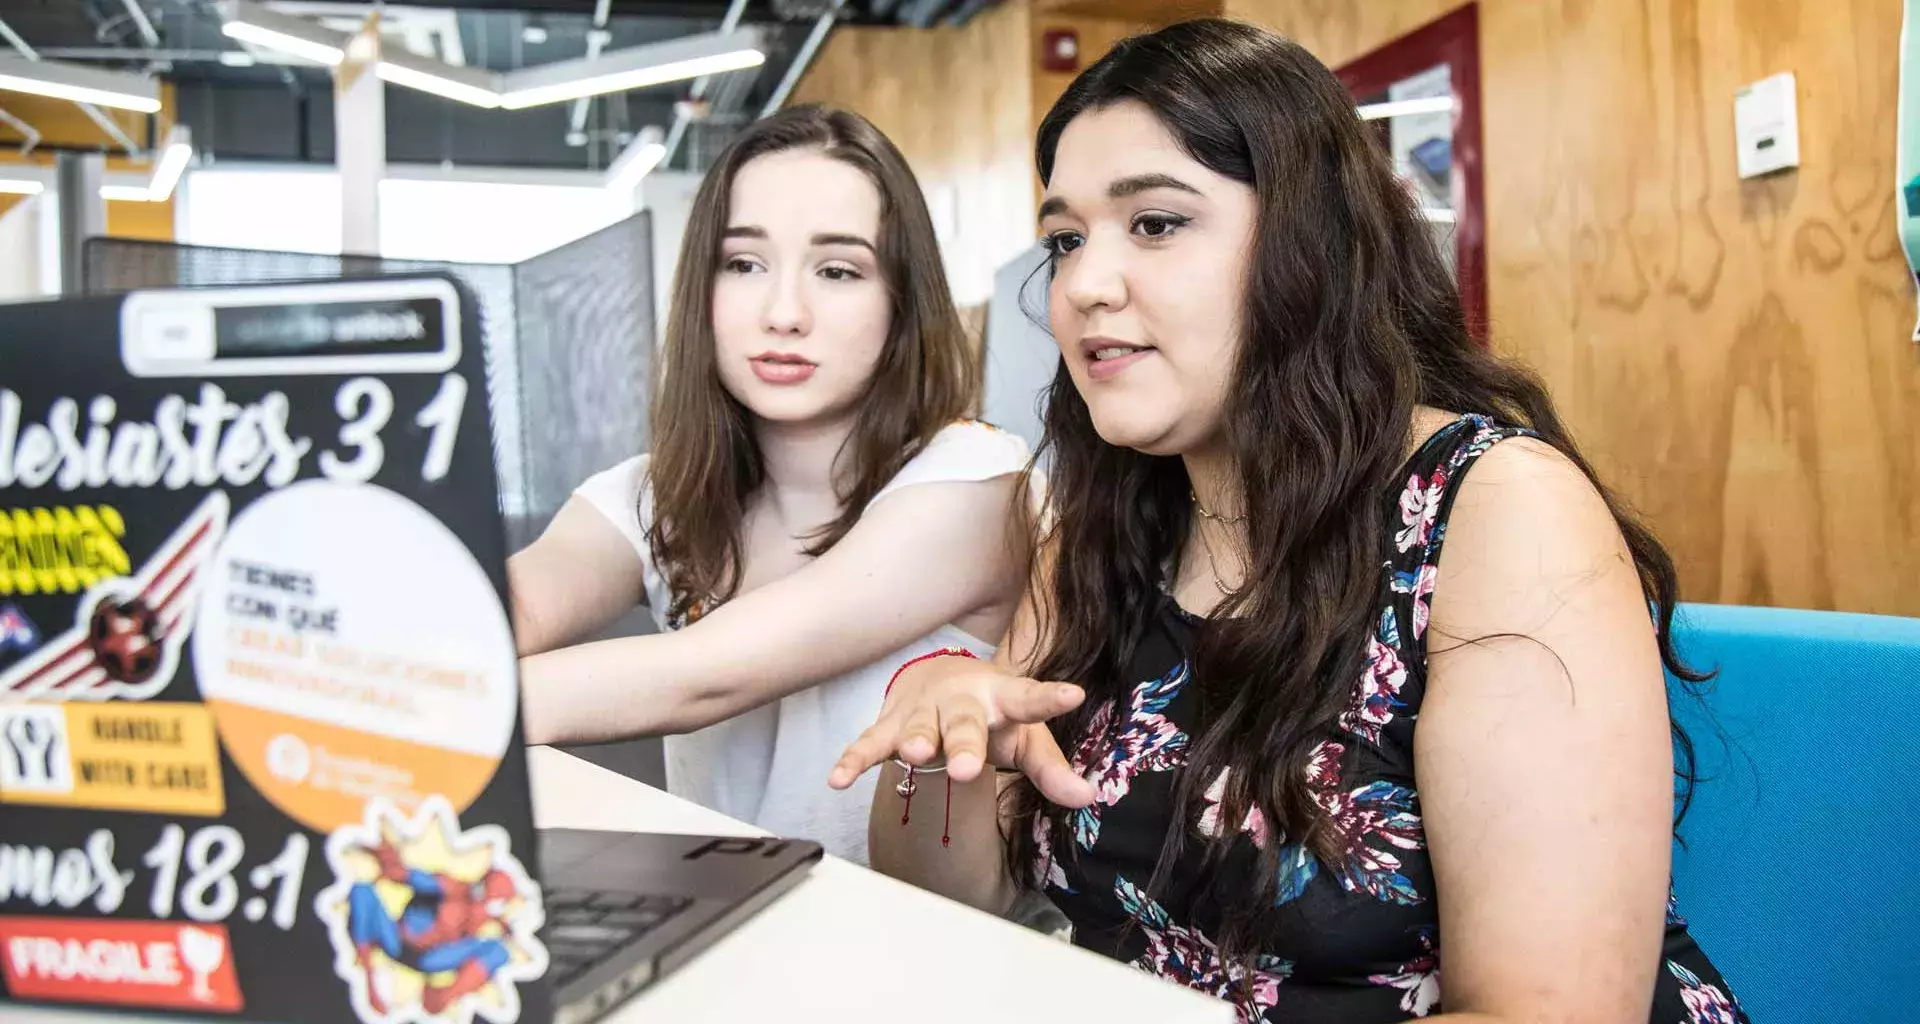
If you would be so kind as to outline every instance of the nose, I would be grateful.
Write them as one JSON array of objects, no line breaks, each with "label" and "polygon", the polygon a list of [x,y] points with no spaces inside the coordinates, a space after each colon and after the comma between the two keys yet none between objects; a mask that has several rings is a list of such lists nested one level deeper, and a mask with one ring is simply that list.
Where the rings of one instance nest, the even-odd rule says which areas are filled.
[{"label": "nose", "polygon": [[1126,306],[1128,295],[1122,264],[1123,247],[1101,238],[1101,232],[1089,232],[1079,248],[1063,261],[1055,280],[1061,296],[1079,313],[1087,315],[1099,310],[1112,312]]},{"label": "nose", "polygon": [[804,273],[797,271],[773,275],[775,280],[766,297],[762,312],[762,328],[770,334],[802,336],[810,332],[811,324],[811,312],[806,293]]}]

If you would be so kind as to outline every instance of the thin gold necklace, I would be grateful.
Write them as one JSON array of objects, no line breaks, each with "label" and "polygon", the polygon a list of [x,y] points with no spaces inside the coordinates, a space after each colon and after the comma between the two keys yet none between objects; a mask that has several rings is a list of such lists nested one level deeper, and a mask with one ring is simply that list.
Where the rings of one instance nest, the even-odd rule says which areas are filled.
[{"label": "thin gold necklace", "polygon": [[[1209,574],[1216,587],[1223,596],[1232,597],[1235,591],[1224,583],[1218,574],[1216,567],[1218,560],[1204,527],[1197,530],[1204,549],[1209,558]],[[1196,499],[1196,508],[1198,503]]]},{"label": "thin gold necklace", "polygon": [[1200,501],[1195,492],[1190,491],[1190,497],[1196,510],[1203,518],[1217,522],[1223,525],[1235,525],[1245,522],[1246,514],[1234,515],[1225,515],[1217,514],[1207,509]]}]

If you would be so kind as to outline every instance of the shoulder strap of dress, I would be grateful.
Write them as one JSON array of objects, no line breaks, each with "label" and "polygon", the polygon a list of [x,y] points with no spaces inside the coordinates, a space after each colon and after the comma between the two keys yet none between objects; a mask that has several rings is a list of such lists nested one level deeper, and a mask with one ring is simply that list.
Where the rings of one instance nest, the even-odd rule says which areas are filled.
[{"label": "shoulder strap of dress", "polygon": [[1437,433],[1409,460],[1389,514],[1391,545],[1387,568],[1393,600],[1384,614],[1390,618],[1383,625],[1398,634],[1400,653],[1406,663],[1424,668],[1426,651],[1425,634],[1448,518],[1463,479],[1476,461],[1495,445],[1510,438],[1536,436],[1530,429],[1503,424],[1485,415],[1467,415]]}]

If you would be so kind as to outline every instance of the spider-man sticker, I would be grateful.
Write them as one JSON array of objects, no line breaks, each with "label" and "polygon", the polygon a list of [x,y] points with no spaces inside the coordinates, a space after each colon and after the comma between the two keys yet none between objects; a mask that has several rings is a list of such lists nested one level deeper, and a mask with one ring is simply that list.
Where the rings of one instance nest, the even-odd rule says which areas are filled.
[{"label": "spider-man sticker", "polygon": [[[429,276],[244,288],[166,290],[0,307],[0,620],[0,1007],[9,1000],[180,1010],[289,1024],[364,1019],[545,1021],[552,1013],[537,936],[541,913],[512,638],[505,609],[505,549],[476,306],[450,279]],[[392,918],[400,942],[387,943],[374,902],[317,898],[369,862],[384,914],[396,862],[407,865],[414,910]],[[377,943],[372,989],[361,967],[339,974],[338,927]],[[419,930],[422,908],[450,892],[472,913]],[[329,857],[328,837],[352,833],[365,842]]]},{"label": "spider-man sticker", "polygon": [[519,1014],[520,986],[544,973],[548,955],[537,933],[544,920],[539,890],[512,853],[506,832],[490,824],[463,830],[445,801],[434,798],[409,818],[382,800],[368,806],[365,821],[341,828],[327,839],[327,859],[335,881],[316,898],[316,910],[327,923],[335,954],[333,968],[350,990],[355,1013],[364,1024],[471,1024],[476,1016],[495,1024],[514,1021]]}]

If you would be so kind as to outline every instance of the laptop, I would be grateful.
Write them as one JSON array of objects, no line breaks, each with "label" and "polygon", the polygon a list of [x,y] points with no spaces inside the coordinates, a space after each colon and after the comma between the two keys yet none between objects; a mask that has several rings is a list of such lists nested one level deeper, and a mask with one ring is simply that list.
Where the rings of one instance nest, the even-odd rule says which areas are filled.
[{"label": "laptop", "polygon": [[475,302],[451,276],[416,276],[149,292],[0,306],[0,1002],[113,1007],[280,1022],[590,1022],[685,962],[804,878],[822,850],[809,841],[535,829],[520,720],[517,661],[506,602],[505,544],[486,361]]}]

